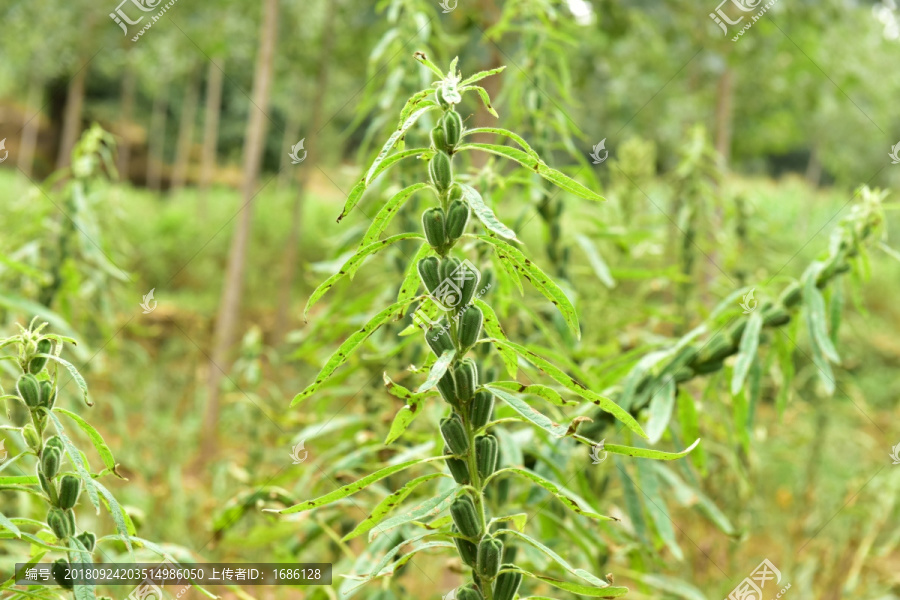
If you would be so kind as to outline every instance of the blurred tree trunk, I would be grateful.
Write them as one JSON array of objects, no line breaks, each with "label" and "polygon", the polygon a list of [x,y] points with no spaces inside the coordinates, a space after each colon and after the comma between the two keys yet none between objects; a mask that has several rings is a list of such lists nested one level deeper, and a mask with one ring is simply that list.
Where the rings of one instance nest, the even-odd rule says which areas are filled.
[{"label": "blurred tree trunk", "polygon": [[122,105],[120,123],[120,138],[122,139],[119,149],[117,167],[120,176],[123,181],[127,181],[131,178],[129,177],[131,146],[131,141],[126,133],[133,123],[133,114],[136,86],[136,80],[135,69],[126,67],[123,77],[122,86]]},{"label": "blurred tree trunk", "polygon": [[224,62],[222,58],[218,58],[219,64],[214,60],[210,61],[207,79],[204,131],[202,146],[199,204],[199,211],[201,219],[206,216],[206,196],[212,179],[212,175],[216,165],[217,138],[219,123],[224,76]]},{"label": "blurred tree trunk", "polygon": [[159,191],[161,187],[162,173],[164,162],[165,133],[168,109],[166,100],[168,88],[168,82],[160,82],[160,86],[154,99],[151,116],[150,127],[148,133],[148,148],[146,182],[147,188],[153,191]]},{"label": "blurred tree trunk", "polygon": [[81,131],[81,119],[85,90],[85,84],[87,69],[87,63],[82,68],[78,70],[69,82],[66,102],[64,112],[58,157],[57,158],[57,168],[63,168],[69,165],[71,158],[71,153]]},{"label": "blurred tree trunk", "polygon": [[192,69],[189,75],[179,126],[178,141],[177,139],[175,162],[170,192],[175,192],[183,187],[186,181],[193,143],[195,118],[199,92],[199,69]]},{"label": "blurred tree trunk", "polygon": [[35,150],[40,126],[40,116],[43,87],[42,82],[37,76],[32,75],[29,82],[20,147],[17,165],[30,178],[32,174]]},{"label": "blurred tree trunk", "polygon": [[252,223],[253,203],[263,156],[267,117],[263,110],[268,106],[277,26],[278,0],[264,0],[259,46],[245,139],[243,173],[242,206],[232,239],[224,286],[216,323],[212,352],[208,375],[208,396],[201,449],[201,461],[209,460],[216,452],[221,380],[228,368],[228,356],[235,337],[238,321],[246,258],[246,252]]},{"label": "blurred tree trunk", "polygon": [[[291,293],[297,268],[297,257],[302,225],[302,212],[305,189],[304,182],[300,181],[293,199],[291,215],[291,227],[283,258],[283,275],[279,290],[279,299],[273,337],[273,344],[279,344],[290,327],[290,311]],[[313,103],[310,129],[319,140],[318,134],[323,127],[322,112],[328,86],[330,57],[333,44],[334,19],[338,0],[329,2],[322,31],[322,37],[316,82],[313,92]],[[305,168],[310,171],[311,165],[307,164]],[[317,157],[313,156],[309,159],[314,162]]]}]

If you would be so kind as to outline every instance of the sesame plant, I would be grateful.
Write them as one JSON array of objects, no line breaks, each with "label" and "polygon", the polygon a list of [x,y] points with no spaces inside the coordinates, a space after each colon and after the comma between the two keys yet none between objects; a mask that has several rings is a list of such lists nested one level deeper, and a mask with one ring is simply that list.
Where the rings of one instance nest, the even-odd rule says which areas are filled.
[{"label": "sesame plant", "polygon": [[[27,509],[20,517],[0,512],[0,539],[22,544],[23,551],[15,560],[30,566],[53,559],[51,570],[56,585],[16,586],[16,576],[24,576],[22,570],[0,584],[5,598],[61,598],[60,592],[77,600],[96,598],[95,586],[73,580],[67,572],[68,563],[93,563],[95,554],[118,556],[123,549],[133,556],[133,548],[144,548],[168,560],[175,560],[158,545],[136,536],[136,527],[127,513],[100,479],[110,475],[121,478],[112,452],[98,431],[77,413],[60,406],[59,397],[65,386],[61,376],[67,375],[76,384],[79,397],[92,407],[86,383],[74,365],[62,358],[63,346],[76,343],[73,338],[46,332],[47,323],[38,323],[36,316],[28,328],[21,327],[17,335],[0,339],[4,372],[17,374],[8,394],[0,381],[0,398],[6,406],[9,423],[2,426],[4,433],[17,435],[4,441],[16,445],[5,449],[12,455],[0,465],[0,492],[29,498],[18,505]],[[116,533],[100,537],[95,532],[81,527],[76,516],[84,507],[84,496],[99,514],[102,505],[114,521]],[[84,452],[75,445],[63,421],[72,423],[89,438],[104,467],[98,473],[93,470]],[[211,597],[216,597],[198,586],[201,592]],[[96,519],[86,517],[87,522],[95,523]]]},{"label": "sesame plant", "polygon": [[[399,334],[406,337],[422,332],[429,354],[425,364],[413,370],[425,379],[412,390],[384,375],[387,391],[407,403],[395,417],[386,441],[394,443],[432,402],[441,402],[438,455],[399,461],[322,496],[276,511],[288,515],[332,505],[357,505],[347,498],[380,481],[411,469],[427,469],[381,500],[342,542],[369,532],[383,558],[366,565],[365,572],[344,575],[361,585],[392,576],[419,552],[436,550],[455,553],[468,574],[468,581],[454,592],[460,600],[513,600],[524,583],[590,597],[617,597],[628,591],[573,565],[526,529],[534,507],[512,500],[511,485],[520,482],[557,501],[585,523],[612,521],[557,481],[523,465],[522,452],[507,428],[533,428],[555,442],[597,444],[577,431],[585,416],[564,424],[554,422],[524,399],[528,396],[558,406],[576,405],[568,396],[599,407],[635,436],[648,437],[633,416],[608,398],[593,391],[546,358],[507,338],[494,310],[485,299],[494,287],[492,277],[482,277],[479,265],[490,257],[497,281],[521,287],[524,278],[557,308],[574,337],[581,336],[576,310],[564,292],[521,249],[516,233],[503,223],[462,173],[461,157],[476,150],[512,160],[566,192],[594,202],[603,198],[542,161],[523,137],[500,128],[466,129],[456,107],[470,91],[479,95],[489,111],[495,114],[480,80],[502,71],[502,67],[463,79],[453,59],[445,75],[421,52],[415,57],[439,78],[433,87],[413,94],[401,112],[399,123],[359,183],[352,189],[338,221],[349,215],[376,177],[407,157],[427,162],[427,174],[383,203],[354,255],[310,296],[306,311],[342,278],[354,276],[366,258],[391,245],[406,240],[418,240],[420,247],[406,269],[396,302],[380,311],[342,344],[326,362],[315,381],[294,397],[292,406],[316,394],[341,365],[383,325],[409,316],[413,322]],[[423,233],[407,232],[379,239],[403,203],[414,193],[431,194],[435,203],[421,214]],[[406,134],[422,115],[432,112],[438,115],[427,147],[404,148]],[[683,452],[672,453],[614,444],[604,445],[607,452],[636,457],[668,460],[684,457],[698,442]],[[519,360],[533,364],[557,385],[519,381]],[[515,146],[469,142],[466,138],[477,131],[511,139]],[[429,498],[404,509],[398,507],[417,487],[436,486]],[[385,549],[383,532],[398,529],[414,533]],[[515,559],[520,545],[543,558]],[[553,574],[536,572],[529,562],[553,570]]]}]

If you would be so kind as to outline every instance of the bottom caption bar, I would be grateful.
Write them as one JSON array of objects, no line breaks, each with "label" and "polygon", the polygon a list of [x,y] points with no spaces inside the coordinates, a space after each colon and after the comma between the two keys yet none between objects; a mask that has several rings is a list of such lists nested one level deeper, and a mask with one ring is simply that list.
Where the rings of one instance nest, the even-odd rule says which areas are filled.
[{"label": "bottom caption bar", "polygon": [[160,586],[201,584],[266,585],[332,585],[332,563],[205,563],[201,564],[147,563],[70,563],[65,566],[47,563],[32,564],[16,563],[16,585],[57,585],[62,581],[75,585],[128,585],[147,584]]}]

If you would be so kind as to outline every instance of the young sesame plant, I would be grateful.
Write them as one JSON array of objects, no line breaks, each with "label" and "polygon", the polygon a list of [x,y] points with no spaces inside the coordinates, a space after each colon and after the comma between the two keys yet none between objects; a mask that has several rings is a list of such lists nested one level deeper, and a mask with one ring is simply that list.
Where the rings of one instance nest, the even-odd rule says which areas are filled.
[{"label": "young sesame plant", "polygon": [[[455,551],[470,570],[470,580],[454,592],[459,600],[512,600],[518,596],[524,579],[544,590],[550,587],[587,597],[618,597],[628,592],[578,567],[525,531],[533,505],[513,506],[509,499],[510,480],[523,482],[559,502],[586,523],[613,521],[567,490],[564,485],[525,467],[513,437],[503,431],[505,425],[536,427],[545,437],[596,444],[576,431],[585,417],[574,418],[569,424],[556,423],[526,402],[524,396],[535,397],[559,406],[576,405],[563,394],[597,405],[636,435],[647,437],[639,424],[626,410],[590,389],[545,358],[506,338],[494,311],[483,297],[493,286],[472,261],[461,258],[463,249],[489,249],[498,275],[519,284],[524,277],[559,310],[574,336],[581,335],[575,308],[556,283],[515,245],[520,243],[515,232],[501,222],[479,193],[460,173],[460,156],[476,150],[511,159],[564,190],[588,200],[603,201],[600,196],[544,163],[523,138],[510,131],[493,128],[479,130],[513,140],[517,147],[465,141],[469,134],[456,108],[467,92],[476,92],[495,117],[486,91],[475,83],[503,70],[499,68],[462,79],[453,60],[446,76],[420,52],[415,57],[439,77],[433,88],[416,93],[401,111],[399,124],[359,183],[354,187],[338,220],[347,216],[376,177],[406,157],[427,160],[428,179],[411,185],[388,200],[376,215],[357,252],[310,296],[307,309],[346,275],[353,276],[365,258],[398,241],[416,239],[423,243],[408,267],[396,301],[348,338],[327,361],[315,381],[294,398],[293,405],[315,394],[338,367],[385,323],[402,318],[414,304],[413,323],[401,335],[422,330],[430,351],[425,381],[412,391],[384,376],[388,391],[406,402],[392,424],[387,443],[398,439],[431,398],[439,397],[445,404],[439,427],[443,447],[441,455],[397,462],[320,497],[277,511],[283,514],[298,513],[338,502],[381,480],[413,467],[432,468],[384,498],[344,540],[409,524],[425,528],[386,551],[382,559],[363,574],[345,575],[363,584],[392,575],[418,552],[437,549]],[[410,194],[426,190],[434,195],[437,204],[422,213],[423,233],[402,233],[378,240],[388,224]],[[403,149],[405,134],[423,115],[434,112],[437,116],[428,147]],[[673,453],[609,444],[604,450],[622,455],[669,460],[684,457],[698,442],[683,452]],[[562,388],[518,381],[518,361],[522,359],[534,365]],[[438,487],[430,498],[385,521],[414,489],[431,481]],[[527,546],[529,556],[540,555],[539,566],[554,569],[552,576],[522,566],[534,558],[515,561],[516,546]],[[499,381],[497,364],[504,367],[510,379]]]},{"label": "young sesame plant", "polygon": [[[22,570],[0,584],[4,598],[61,598],[60,588],[76,600],[96,599],[95,586],[73,579],[68,568],[71,563],[92,564],[94,554],[99,551],[106,557],[123,549],[132,555],[134,547],[143,547],[168,560],[175,560],[159,546],[136,536],[135,524],[109,490],[98,480],[107,475],[120,476],[113,454],[98,431],[78,414],[59,406],[60,365],[76,384],[82,400],[91,406],[86,381],[71,363],[61,357],[64,345],[77,343],[72,338],[45,332],[48,323],[37,324],[36,317],[27,329],[20,326],[20,334],[0,340],[0,349],[5,349],[0,361],[10,361],[13,370],[20,373],[16,379],[13,393],[6,393],[0,384],[0,398],[7,407],[6,413],[11,423],[1,427],[6,432],[16,432],[22,441],[6,438],[6,442],[20,446],[6,448],[12,456],[0,464],[0,492],[27,495],[37,501],[21,503],[29,512],[21,517],[0,513],[0,539],[19,542],[28,547],[30,554],[23,555],[19,561],[30,567],[60,554],[66,555],[52,561],[51,571],[56,585],[16,586],[16,576],[25,576]],[[80,529],[76,518],[79,502],[86,495],[99,514],[101,503],[113,518],[117,533],[98,538],[96,532]],[[93,473],[85,454],[73,443],[60,417],[70,420],[90,439],[105,468]],[[211,597],[216,597],[198,586],[199,591]],[[108,545],[108,552],[101,552],[100,545]]]}]

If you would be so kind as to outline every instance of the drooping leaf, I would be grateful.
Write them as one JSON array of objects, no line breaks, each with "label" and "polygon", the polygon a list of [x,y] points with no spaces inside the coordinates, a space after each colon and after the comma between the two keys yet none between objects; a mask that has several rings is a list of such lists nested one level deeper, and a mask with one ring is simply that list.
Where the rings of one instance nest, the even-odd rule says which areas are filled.
[{"label": "drooping leaf", "polygon": [[554,422],[546,416],[532,408],[528,403],[512,394],[506,390],[492,385],[484,385],[484,389],[490,391],[493,395],[502,400],[525,419],[545,431],[556,437],[564,437],[568,431],[567,427]]},{"label": "drooping leaf", "polygon": [[367,532],[377,525],[383,518],[391,512],[404,500],[408,497],[411,492],[420,485],[426,482],[439,477],[447,477],[446,474],[438,472],[424,475],[416,478],[406,483],[403,487],[387,496],[372,510],[370,514],[351,531],[341,539],[345,542]]},{"label": "drooping leaf", "polygon": [[424,188],[430,187],[427,183],[420,182],[409,186],[399,191],[385,203],[376,215],[359,245],[359,250],[377,241],[380,236],[405,202],[416,192]]},{"label": "drooping leaf", "polygon": [[487,77],[500,73],[505,70],[506,66],[505,65],[493,69],[480,71],[481,72],[476,73],[465,79],[459,84],[461,88],[468,86]]},{"label": "drooping leaf", "polygon": [[743,331],[735,364],[731,384],[731,392],[734,396],[740,391],[743,385],[751,366],[756,358],[759,344],[759,338],[763,323],[762,310],[757,310],[752,312]]},{"label": "drooping leaf", "polygon": [[656,471],[649,464],[637,462],[636,467],[638,475],[639,488],[646,500],[645,505],[658,534],[675,558],[680,561],[684,559],[684,554],[677,542],[675,532],[666,501],[660,494]]},{"label": "drooping leaf", "polygon": [[522,137],[515,133],[501,128],[482,127],[478,128],[468,129],[463,133],[463,137],[479,134],[493,134],[505,136],[511,139],[521,146],[524,151],[536,159],[540,160],[540,159],[537,153]]},{"label": "drooping leaf", "polygon": [[667,427],[674,408],[676,387],[674,381],[670,378],[665,381],[662,386],[658,387],[651,398],[648,408],[649,416],[645,430],[648,436],[649,443],[654,444],[660,440]]},{"label": "drooping leaf", "polygon": [[[603,449],[611,453],[629,456],[637,458],[645,458],[659,460],[675,460],[688,455],[700,443],[700,439],[696,439],[690,446],[683,451],[678,453],[660,451],[646,448],[633,447],[614,444],[605,444]],[[572,437],[583,443],[590,445],[597,444],[594,441],[576,434]]]},{"label": "drooping leaf", "polygon": [[342,365],[357,348],[398,311],[409,305],[413,301],[409,300],[396,303],[383,310],[374,317],[360,330],[348,337],[328,360],[318,375],[315,381],[293,398],[290,406],[294,406],[310,396],[319,389],[324,382],[333,374],[336,369]]},{"label": "drooping leaf", "polygon": [[87,434],[102,460],[107,469],[108,469],[117,476],[121,478],[116,469],[116,463],[112,453],[100,434],[97,430],[78,415],[56,405],[53,410],[67,416],[75,422],[81,430]]},{"label": "drooping leaf", "polygon": [[38,356],[45,357],[58,363],[64,366],[81,391],[85,403],[89,406],[93,406],[93,402],[89,398],[87,384],[74,365],[58,356],[51,354],[39,354]]},{"label": "drooping leaf", "polygon": [[522,384],[517,381],[494,381],[489,385],[528,395],[529,394],[538,396],[557,406],[570,406],[577,405],[577,402],[565,399],[554,389],[541,384],[534,384],[528,385]]},{"label": "drooping leaf", "polygon": [[422,401],[432,394],[428,392],[420,394],[415,393],[392,381],[385,372],[383,376],[386,386],[391,394],[407,402],[398,412],[393,421],[390,429],[385,441],[385,445],[389,445],[398,439],[406,430],[415,418],[420,414]]},{"label": "drooping leaf", "polygon": [[0,513],[0,526],[1,526],[9,531],[14,534],[16,538],[21,538],[22,533],[16,525],[8,518],[2,513]]},{"label": "drooping leaf", "polygon": [[514,231],[501,222],[498,219],[490,207],[485,204],[482,197],[478,191],[472,187],[461,183],[457,183],[461,189],[465,200],[469,205],[477,217],[487,229],[504,238],[515,241],[519,241]]},{"label": "drooping leaf", "polygon": [[601,281],[606,287],[611,289],[615,287],[616,283],[607,264],[602,257],[596,247],[590,239],[583,235],[579,234],[574,236],[576,241],[585,253],[595,273]]},{"label": "drooping leaf", "polygon": [[509,341],[497,340],[496,344],[506,346],[532,363],[560,384],[581,397],[595,404],[605,411],[613,415],[633,432],[646,439],[647,435],[632,415],[608,398],[599,395],[575,380],[550,362],[524,347]]},{"label": "drooping leaf", "polygon": [[494,246],[500,258],[510,260],[517,272],[531,282],[540,293],[557,307],[567,324],[570,330],[575,337],[580,339],[580,328],[578,324],[577,314],[574,307],[569,299],[557,284],[519,250],[497,238],[485,235],[477,235],[478,238]]},{"label": "drooping leaf", "polygon": [[[492,307],[480,299],[475,299],[475,305],[482,310],[483,316],[483,329],[490,337],[501,340],[508,340],[501,326],[498,318]],[[515,378],[518,371],[516,354],[510,349],[499,345],[495,345],[510,377]]]},{"label": "drooping leaf", "polygon": [[[70,548],[69,552],[72,562],[82,563],[88,569],[88,565],[93,563],[91,555],[77,538],[72,537],[68,539]],[[85,584],[74,584],[73,589],[75,600],[96,600],[95,587],[93,584],[87,583]]]},{"label": "drooping leaf", "polygon": [[[552,586],[581,596],[585,596],[595,598],[613,598],[622,596],[628,593],[628,588],[617,586],[613,586],[607,585],[603,587],[598,587],[561,580],[544,575],[534,573],[518,567],[511,569],[504,569],[501,571],[512,571],[519,572],[526,576],[548,584]],[[543,598],[538,596],[531,596],[532,599]]]},{"label": "drooping leaf", "polygon": [[806,318],[811,337],[826,359],[836,364],[841,361],[827,330],[826,311],[824,299],[815,282],[818,270],[811,269],[808,273],[804,287],[803,300],[806,311]]},{"label": "drooping leaf", "polygon": [[[694,399],[684,388],[679,387],[677,403],[678,405],[678,417],[682,435],[684,439],[699,439],[699,423],[698,414]],[[703,447],[699,447],[691,455],[691,460],[703,474],[705,472],[705,452]]]},{"label": "drooping leaf", "polygon": [[508,158],[530,169],[555,185],[580,197],[589,200],[603,202],[604,198],[561,172],[550,167],[538,159],[519,149],[507,146],[478,143],[469,143],[458,146],[457,151],[470,150],[479,150]]},{"label": "drooping leaf", "polygon": [[463,91],[475,90],[479,95],[485,107],[490,114],[496,118],[498,118],[498,114],[494,108],[493,108],[489,94],[486,89],[480,86],[469,86],[460,89]]},{"label": "drooping leaf", "polygon": [[358,249],[343,265],[339,271],[320,284],[313,292],[308,300],[303,312],[304,321],[308,321],[308,313],[312,306],[323,296],[341,279],[345,276],[352,277],[367,257],[397,242],[410,239],[425,239],[422,235],[414,233],[401,233],[372,243]]},{"label": "drooping leaf", "polygon": [[522,532],[511,530],[505,530],[506,534],[519,539],[530,545],[549,558],[569,573],[579,578],[596,587],[607,587],[609,584],[583,569],[575,568],[559,555],[542,543]]},{"label": "drooping leaf", "polygon": [[341,487],[329,493],[312,500],[306,501],[280,510],[270,509],[263,509],[269,512],[277,512],[283,514],[289,514],[302,512],[323,506],[347,497],[386,477],[415,465],[447,459],[443,456],[412,460],[386,467],[368,475],[359,480]]},{"label": "drooping leaf", "polygon": [[532,481],[547,491],[572,511],[578,514],[598,521],[617,520],[613,517],[605,516],[583,507],[576,502],[571,496],[571,492],[531,471],[518,467],[508,467],[499,470],[486,479],[485,484],[504,474],[511,474],[518,475]]},{"label": "drooping leaf", "polygon": [[377,527],[369,532],[369,543],[378,536],[404,524],[433,517],[449,509],[459,489],[455,486],[451,486],[443,492],[433,497],[423,499],[416,505],[405,510],[401,514],[384,521]]}]

